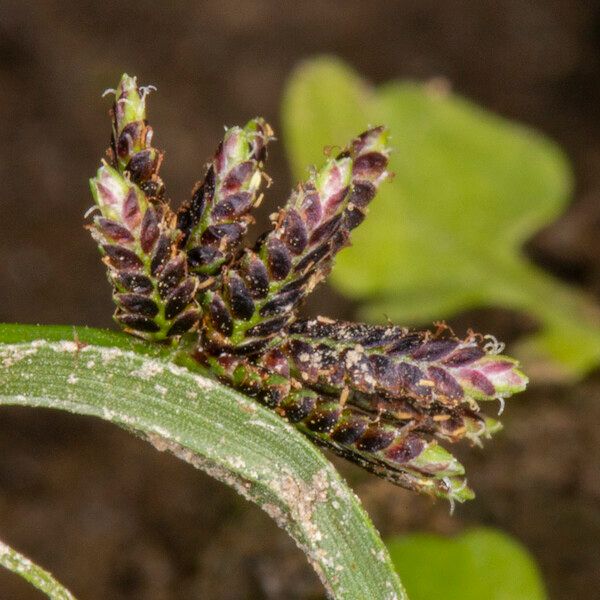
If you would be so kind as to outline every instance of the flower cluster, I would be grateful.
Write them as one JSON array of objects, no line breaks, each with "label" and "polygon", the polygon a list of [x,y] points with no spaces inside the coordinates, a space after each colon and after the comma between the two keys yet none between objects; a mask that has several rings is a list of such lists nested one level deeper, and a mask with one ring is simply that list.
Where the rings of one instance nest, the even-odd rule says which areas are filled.
[{"label": "flower cluster", "polygon": [[477,445],[501,428],[500,423],[482,413],[478,403],[503,399],[525,388],[527,381],[514,360],[498,353],[498,346],[473,333],[460,340],[445,326],[433,332],[344,322],[322,317],[311,320],[298,319],[299,305],[331,269],[337,252],[349,244],[350,232],[362,222],[379,186],[388,176],[388,136],[385,127],[374,127],[361,134],[294,189],[284,206],[272,216],[272,227],[250,248],[244,246],[244,236],[252,220],[251,210],[260,203],[267,146],[274,133],[264,120],[256,117],[243,127],[229,128],[190,200],[175,214],[164,197],[164,185],[158,173],[163,154],[152,146],[152,130],[146,119],[146,98],[150,88],[140,88],[134,79],[124,74],[114,94],[112,139],[108,160],[103,162],[90,187],[99,211],[90,228],[106,263],[117,307],[114,319],[129,333],[151,340],[181,344],[182,335],[194,359],[222,381],[257,398],[297,426],[315,442],[408,489],[460,501],[472,498],[461,465],[437,440],[453,443],[465,439]]}]

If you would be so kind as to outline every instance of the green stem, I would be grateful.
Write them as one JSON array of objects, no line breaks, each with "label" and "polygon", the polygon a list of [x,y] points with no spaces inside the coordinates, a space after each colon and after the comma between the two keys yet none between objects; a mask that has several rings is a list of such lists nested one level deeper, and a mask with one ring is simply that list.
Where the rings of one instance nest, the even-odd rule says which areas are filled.
[{"label": "green stem", "polygon": [[0,540],[0,565],[18,575],[28,582],[34,587],[43,592],[52,600],[75,600],[75,597],[64,587],[48,572]]}]

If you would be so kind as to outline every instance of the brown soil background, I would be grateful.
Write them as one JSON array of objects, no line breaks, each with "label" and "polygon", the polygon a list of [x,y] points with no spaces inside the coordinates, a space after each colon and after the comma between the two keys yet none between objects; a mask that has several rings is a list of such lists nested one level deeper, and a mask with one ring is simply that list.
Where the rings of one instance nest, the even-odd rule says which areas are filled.
[{"label": "brown soil background", "polygon": [[[533,260],[600,299],[600,3],[591,1],[368,1],[287,2],[283,0],[180,2],[0,1],[0,321],[84,324],[111,327],[111,299],[97,252],[82,226],[82,215],[90,203],[87,182],[108,142],[107,102],[98,97],[125,70],[159,86],[150,108],[159,146],[168,149],[163,172],[173,198],[185,199],[224,127],[262,114],[279,130],[279,106],[284,80],[299,60],[323,52],[340,55],[376,84],[396,77],[447,77],[457,91],[501,114],[536,127],[562,144],[573,162],[577,185],[572,205],[562,219],[532,240],[527,250]],[[105,423],[48,412],[7,409],[0,411],[0,533],[4,539],[46,566],[83,599],[305,599],[321,597],[321,588],[299,552],[265,515],[213,480]],[[600,376],[597,371],[576,387],[534,383],[529,391],[509,406],[504,418],[506,432],[483,451],[463,449],[461,453],[479,498],[449,517],[447,506],[405,492],[338,461],[384,536],[417,530],[453,533],[473,524],[495,525],[517,536],[537,557],[553,599],[600,598]],[[454,321],[461,332],[468,324],[513,339],[532,324],[524,317],[486,309]],[[271,151],[269,170],[275,181],[269,195],[273,204],[283,199],[291,183],[281,143]],[[351,317],[353,308],[325,287],[306,310]],[[17,600],[41,597],[12,575],[1,572],[0,598]]]}]

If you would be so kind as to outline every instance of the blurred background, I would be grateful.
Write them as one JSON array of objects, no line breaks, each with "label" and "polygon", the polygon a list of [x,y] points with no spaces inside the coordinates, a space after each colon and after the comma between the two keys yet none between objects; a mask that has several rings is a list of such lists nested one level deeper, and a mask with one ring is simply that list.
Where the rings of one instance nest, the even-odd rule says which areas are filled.
[{"label": "blurred background", "polygon": [[[223,125],[241,124],[257,114],[265,117],[280,134],[280,107],[285,81],[299,61],[321,53],[336,54],[374,84],[405,77],[424,81],[444,76],[456,91],[493,112],[536,128],[560,144],[573,164],[576,184],[573,201],[562,218],[527,242],[528,258],[558,277],[600,298],[600,3],[580,0],[340,1],[288,2],[283,0],[174,2],[54,1],[37,2],[0,0],[0,311],[0,321],[112,327],[110,291],[96,249],[82,225],[84,212],[92,204],[87,184],[109,142],[108,100],[99,96],[126,71],[160,90],[151,96],[150,113],[157,147],[167,149],[162,175],[175,202],[186,198],[223,133]],[[0,413],[0,536],[49,569],[77,595],[87,599],[320,598],[322,589],[300,551],[264,514],[200,472],[101,422],[38,411],[4,408]],[[447,504],[412,495],[336,459],[384,537],[414,531],[456,533],[473,524],[496,526],[519,539],[538,561],[551,598],[592,598],[600,587],[600,374],[597,369],[575,386],[537,381],[511,404],[503,418],[506,431],[481,451],[465,448],[459,451],[478,497],[449,516]],[[450,322],[462,334],[468,325],[511,341],[534,326],[528,316],[488,309],[468,312]],[[272,146],[267,169],[274,180],[258,225],[286,195],[292,180],[281,141]],[[350,318],[357,307],[324,285],[304,311]],[[39,597],[13,576],[0,571],[0,598],[26,599]]]}]

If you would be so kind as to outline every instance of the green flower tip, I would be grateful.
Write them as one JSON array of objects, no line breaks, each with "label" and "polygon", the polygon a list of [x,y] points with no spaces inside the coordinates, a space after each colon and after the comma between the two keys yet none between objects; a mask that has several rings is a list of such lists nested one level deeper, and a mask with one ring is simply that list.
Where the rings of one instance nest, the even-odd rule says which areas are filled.
[{"label": "green flower tip", "polygon": [[377,126],[369,129],[364,133],[356,138],[353,144],[355,152],[365,153],[368,152],[380,152],[389,157],[392,148],[389,146],[390,134],[389,129],[384,126]]},{"label": "green flower tip", "polygon": [[133,76],[129,76],[126,72],[121,77],[118,85],[117,92],[117,97],[127,97],[128,94],[138,94],[137,77]]},{"label": "green flower tip", "polygon": [[462,503],[466,501],[472,500],[476,497],[474,491],[468,487],[466,480],[461,478],[445,478],[444,482],[446,490],[439,495],[449,500],[451,504],[451,512],[453,509],[453,505],[454,501]]},{"label": "green flower tip", "polygon": [[[261,118],[256,118],[251,120],[242,128],[236,126],[227,129],[221,146],[216,156],[216,166],[218,172],[226,172],[237,164],[252,160],[262,163],[265,157],[265,150],[267,143],[273,139],[273,132],[270,126]],[[249,165],[248,170],[252,170]]]},{"label": "green flower tip", "polygon": [[137,83],[137,78],[123,74],[115,92],[115,103],[114,108],[117,133],[119,135],[128,124],[140,121],[146,120],[146,112],[145,99],[150,90],[155,89],[154,86],[139,87]]},{"label": "green flower tip", "polygon": [[264,119],[260,117],[255,118],[250,120],[244,127],[244,131],[247,135],[251,136],[255,135],[259,135],[269,141],[274,139],[274,133],[271,127]]},{"label": "green flower tip", "polygon": [[410,466],[420,471],[434,475],[438,478],[455,477],[464,475],[465,471],[464,466],[449,452],[444,448],[435,442],[432,442],[427,444],[423,451],[410,462]]},{"label": "green flower tip", "polygon": [[[520,370],[518,361],[507,356],[493,353],[489,353],[478,361],[471,369],[459,369],[459,377],[465,375],[464,379],[465,387],[470,394],[477,400],[493,400],[499,398],[505,398],[525,390],[529,381],[528,377]],[[476,378],[471,377],[474,371],[478,372]],[[487,386],[491,386],[489,390],[484,389]]]},{"label": "green flower tip", "polygon": [[93,197],[103,216],[114,221],[119,222],[127,218],[128,213],[145,203],[143,194],[135,185],[124,177],[115,169],[103,161],[94,178],[90,179],[90,187]]},{"label": "green flower tip", "polygon": [[490,437],[503,429],[503,426],[501,422],[491,417],[486,416],[484,417],[486,436]]}]

